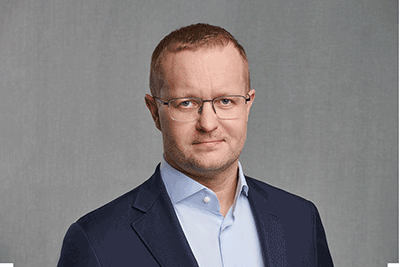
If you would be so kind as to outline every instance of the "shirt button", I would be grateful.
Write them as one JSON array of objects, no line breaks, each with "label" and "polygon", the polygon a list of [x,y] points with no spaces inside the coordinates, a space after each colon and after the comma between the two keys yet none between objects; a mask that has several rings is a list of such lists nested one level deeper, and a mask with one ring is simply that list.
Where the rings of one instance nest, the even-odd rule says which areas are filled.
[{"label": "shirt button", "polygon": [[204,199],[204,202],[207,203],[211,200],[210,199],[207,195]]}]

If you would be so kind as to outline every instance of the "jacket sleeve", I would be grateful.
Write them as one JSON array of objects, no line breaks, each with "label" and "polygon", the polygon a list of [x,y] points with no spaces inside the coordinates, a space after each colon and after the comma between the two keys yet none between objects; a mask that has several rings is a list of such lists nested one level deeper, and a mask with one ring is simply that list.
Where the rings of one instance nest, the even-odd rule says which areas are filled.
[{"label": "jacket sleeve", "polygon": [[319,213],[317,209],[314,204],[312,204],[314,211],[314,242],[315,250],[316,266],[321,267],[334,267],[332,259],[328,246],[324,229],[321,220]]},{"label": "jacket sleeve", "polygon": [[73,223],[70,227],[65,235],[62,247],[61,252],[60,258],[57,267],[70,267],[74,266],[81,267],[79,266],[92,267],[101,267],[100,263],[91,243],[84,230],[78,223]]}]

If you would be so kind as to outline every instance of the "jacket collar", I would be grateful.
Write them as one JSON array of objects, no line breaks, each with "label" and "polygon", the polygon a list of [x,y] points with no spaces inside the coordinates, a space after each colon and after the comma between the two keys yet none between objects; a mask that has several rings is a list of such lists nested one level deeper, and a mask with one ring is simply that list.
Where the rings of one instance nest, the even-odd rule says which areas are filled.
[{"label": "jacket collar", "polygon": [[264,265],[270,267],[287,266],[285,255],[285,243],[282,222],[277,214],[275,205],[272,200],[269,199],[269,194],[255,183],[254,179],[246,177],[249,187],[249,201],[257,227],[259,238],[263,253]]},{"label": "jacket collar", "polygon": [[144,215],[136,217],[134,221],[131,225],[134,230],[139,236],[161,266],[167,266],[176,267],[180,266],[185,267],[189,266],[198,267],[197,263],[184,234],[167,193],[160,174],[159,165],[158,165],[155,172],[152,177],[143,184],[140,188],[137,196],[133,204],[133,208],[141,211]]}]

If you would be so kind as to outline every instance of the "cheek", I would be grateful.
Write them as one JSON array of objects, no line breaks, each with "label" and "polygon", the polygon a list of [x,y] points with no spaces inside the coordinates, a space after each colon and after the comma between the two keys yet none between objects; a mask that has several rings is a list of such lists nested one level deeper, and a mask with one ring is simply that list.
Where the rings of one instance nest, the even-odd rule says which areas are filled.
[{"label": "cheek", "polygon": [[230,121],[232,122],[231,124],[226,126],[225,128],[229,136],[239,142],[240,141],[246,138],[247,126],[247,122],[243,120],[238,120],[236,121]]},{"label": "cheek", "polygon": [[162,118],[161,121],[161,126],[164,143],[165,144],[169,144],[167,145],[171,148],[181,147],[188,143],[189,143],[191,134],[189,124],[187,123],[183,124],[166,118]]},{"label": "cheek", "polygon": [[160,119],[160,125],[163,139],[164,147],[167,148],[171,148],[171,144],[172,146],[174,142],[174,136],[173,131],[172,133],[173,128],[169,119],[166,115],[167,114],[161,114]]}]

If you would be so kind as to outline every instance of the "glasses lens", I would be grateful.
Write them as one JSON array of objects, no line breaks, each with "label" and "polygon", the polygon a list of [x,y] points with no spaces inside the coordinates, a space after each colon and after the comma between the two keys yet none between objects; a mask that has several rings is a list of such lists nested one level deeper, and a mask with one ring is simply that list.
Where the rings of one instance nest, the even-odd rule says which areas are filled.
[{"label": "glasses lens", "polygon": [[202,104],[202,100],[201,99],[193,98],[181,98],[177,99],[173,99],[169,101],[169,107],[171,115],[171,116],[174,120],[181,121],[192,121],[196,119],[198,115],[198,111]]},{"label": "glasses lens", "polygon": [[224,96],[216,98],[215,98],[213,103],[217,116],[221,119],[234,119],[242,116],[246,113],[244,112],[245,108],[245,98],[242,96]]}]

